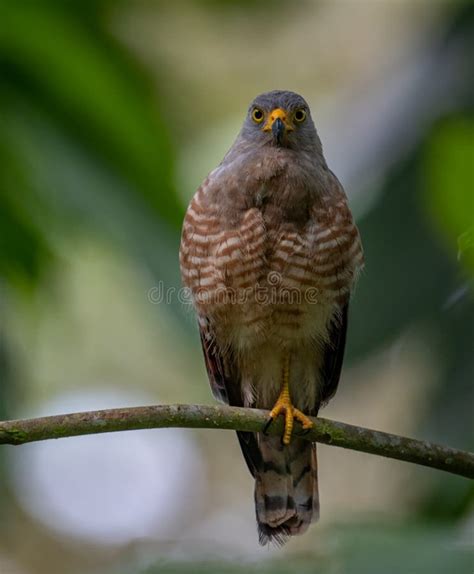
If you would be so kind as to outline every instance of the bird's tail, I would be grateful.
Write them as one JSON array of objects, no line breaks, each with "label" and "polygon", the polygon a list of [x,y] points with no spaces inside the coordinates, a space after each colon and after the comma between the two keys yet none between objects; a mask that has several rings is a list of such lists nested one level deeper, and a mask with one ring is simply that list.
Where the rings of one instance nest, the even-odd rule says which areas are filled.
[{"label": "bird's tail", "polygon": [[283,446],[280,437],[270,437],[259,433],[258,441],[262,459],[261,469],[255,474],[255,502],[260,544],[264,545],[271,541],[281,545],[291,536],[304,533],[307,529],[310,523],[317,520],[319,516],[319,502],[317,468],[316,445],[300,439],[294,439],[289,446]]}]

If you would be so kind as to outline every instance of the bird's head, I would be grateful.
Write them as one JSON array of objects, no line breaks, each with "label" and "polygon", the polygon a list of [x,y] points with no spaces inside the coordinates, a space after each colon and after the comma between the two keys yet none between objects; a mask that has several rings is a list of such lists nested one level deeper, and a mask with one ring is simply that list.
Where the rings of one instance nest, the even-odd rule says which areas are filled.
[{"label": "bird's head", "polygon": [[308,104],[300,95],[289,91],[272,91],[257,96],[250,105],[242,130],[241,135],[245,140],[259,144],[296,149],[317,149],[320,145]]}]

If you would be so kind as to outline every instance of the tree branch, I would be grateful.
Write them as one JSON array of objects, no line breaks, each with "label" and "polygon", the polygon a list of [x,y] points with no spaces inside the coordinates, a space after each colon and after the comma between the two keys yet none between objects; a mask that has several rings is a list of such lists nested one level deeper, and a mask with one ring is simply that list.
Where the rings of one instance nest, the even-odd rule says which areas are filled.
[{"label": "tree branch", "polygon": [[[257,432],[261,431],[268,418],[268,411],[224,406],[177,405],[160,405],[85,412],[21,420],[0,422],[0,444],[19,445],[30,442],[82,435],[130,430],[171,427],[227,429]],[[297,425],[295,433],[308,440],[391,458],[434,468],[470,478],[474,478],[474,453],[466,452],[435,444],[333,421],[321,418],[315,418],[313,428],[305,434],[301,434],[301,428]],[[283,425],[282,420],[278,420],[269,428],[269,433],[274,435],[282,434]]]}]

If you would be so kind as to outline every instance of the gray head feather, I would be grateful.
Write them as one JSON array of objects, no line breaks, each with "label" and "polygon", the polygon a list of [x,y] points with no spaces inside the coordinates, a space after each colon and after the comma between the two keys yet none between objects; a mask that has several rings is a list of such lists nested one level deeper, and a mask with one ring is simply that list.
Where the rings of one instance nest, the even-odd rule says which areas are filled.
[{"label": "gray head feather", "polygon": [[257,108],[263,111],[266,118],[275,108],[280,108],[288,112],[290,116],[297,110],[302,109],[306,114],[306,119],[298,124],[294,122],[294,130],[288,133],[283,146],[295,150],[322,154],[322,146],[312,119],[309,106],[302,96],[290,91],[275,90],[258,95],[251,104],[242,128],[236,143],[241,144],[249,144],[255,146],[270,146],[274,144],[271,132],[262,130],[264,122],[258,124],[252,118],[253,111]]}]

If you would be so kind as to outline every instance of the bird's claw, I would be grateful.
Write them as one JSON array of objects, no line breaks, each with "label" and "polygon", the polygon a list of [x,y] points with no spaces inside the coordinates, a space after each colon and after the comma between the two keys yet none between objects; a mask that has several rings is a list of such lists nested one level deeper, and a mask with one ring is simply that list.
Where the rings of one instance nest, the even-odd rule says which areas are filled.
[{"label": "bird's claw", "polygon": [[296,420],[301,423],[303,430],[301,434],[304,433],[309,432],[313,425],[311,419],[298,409],[294,407],[287,396],[280,396],[269,415],[269,419],[266,423],[263,429],[263,434],[268,434],[268,429],[277,416],[283,413],[285,417],[284,432],[282,438],[282,443],[286,445],[290,444],[295,419]]}]

